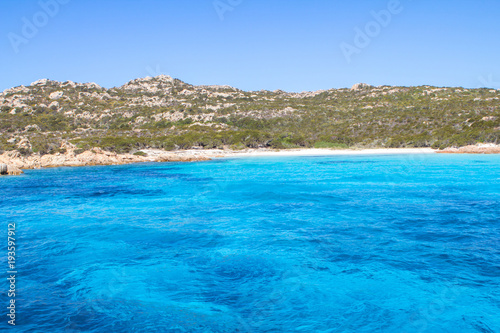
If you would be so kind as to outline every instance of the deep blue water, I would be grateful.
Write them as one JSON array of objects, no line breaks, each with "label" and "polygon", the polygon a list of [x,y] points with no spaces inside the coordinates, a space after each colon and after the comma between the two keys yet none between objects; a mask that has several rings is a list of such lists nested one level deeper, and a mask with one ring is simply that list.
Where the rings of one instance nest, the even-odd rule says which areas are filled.
[{"label": "deep blue water", "polygon": [[[286,157],[230,159],[196,163],[174,163],[33,170],[20,177],[1,177],[0,236],[6,242],[8,222],[15,222],[17,234],[17,332],[500,332],[500,156],[446,155]],[[0,271],[6,277],[6,243],[2,248]],[[1,303],[5,313],[8,300],[6,281],[2,286]],[[8,327],[6,315],[1,315],[0,331]]]}]

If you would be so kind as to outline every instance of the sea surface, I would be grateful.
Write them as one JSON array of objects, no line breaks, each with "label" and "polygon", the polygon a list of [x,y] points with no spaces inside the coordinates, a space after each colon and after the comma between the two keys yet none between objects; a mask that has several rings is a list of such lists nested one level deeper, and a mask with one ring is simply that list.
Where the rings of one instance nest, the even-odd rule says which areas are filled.
[{"label": "sea surface", "polygon": [[[477,332],[500,332],[500,155],[401,155],[234,158],[192,163],[170,163],[29,170],[22,177],[0,177],[1,197],[0,207],[1,237],[0,273],[2,277],[0,331],[9,328],[14,332]],[[16,224],[16,327],[7,324],[7,223]]]}]

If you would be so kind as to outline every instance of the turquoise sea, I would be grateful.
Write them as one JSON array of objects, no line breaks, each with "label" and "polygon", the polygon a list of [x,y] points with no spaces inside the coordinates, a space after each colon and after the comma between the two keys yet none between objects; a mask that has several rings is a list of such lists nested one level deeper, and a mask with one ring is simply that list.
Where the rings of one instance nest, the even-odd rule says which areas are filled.
[{"label": "turquoise sea", "polygon": [[2,249],[0,271],[7,278],[7,223],[16,224],[16,327],[7,325],[8,285],[5,277],[0,298],[3,311],[0,329],[22,332],[500,332],[500,155],[399,155],[235,158],[193,163],[174,163],[29,170],[22,177],[0,177],[1,195],[0,210]]}]

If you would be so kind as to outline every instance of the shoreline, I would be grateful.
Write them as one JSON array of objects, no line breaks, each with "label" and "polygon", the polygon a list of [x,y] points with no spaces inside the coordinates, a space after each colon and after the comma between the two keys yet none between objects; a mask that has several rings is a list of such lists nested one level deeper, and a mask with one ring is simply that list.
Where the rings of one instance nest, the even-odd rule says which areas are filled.
[{"label": "shoreline", "polygon": [[309,149],[297,149],[275,150],[266,150],[260,149],[248,152],[237,152],[233,155],[236,157],[269,156],[330,156],[353,155],[366,155],[395,154],[393,155],[402,154],[434,154],[436,151],[430,148],[385,148],[363,149],[321,149],[311,148]]},{"label": "shoreline", "polygon": [[167,151],[156,149],[146,149],[140,150],[144,155],[121,154],[105,151],[99,148],[94,148],[77,155],[74,148],[68,148],[65,154],[58,153],[54,155],[37,155],[23,156],[17,151],[4,152],[0,157],[0,163],[8,165],[10,175],[20,175],[23,169],[36,169],[62,167],[96,166],[115,165],[154,162],[194,162],[211,160],[217,158],[232,158],[284,156],[325,156],[358,155],[401,154],[428,154],[435,153],[434,149],[427,148],[423,149],[419,148],[369,149],[286,149],[282,150],[266,149],[226,150],[215,149],[211,150],[194,149],[179,151]]},{"label": "shoreline", "polygon": [[239,150],[203,149],[195,149],[179,151],[167,151],[156,149],[146,149],[140,150],[144,155],[121,154],[105,151],[99,148],[94,148],[79,154],[75,153],[75,147],[67,147],[66,154],[58,153],[54,155],[37,155],[23,156],[17,151],[4,152],[0,157],[0,164],[7,165],[9,170],[8,175],[21,175],[23,169],[34,169],[62,167],[99,166],[154,162],[191,162],[206,161],[218,158],[276,157],[325,156],[390,155],[437,154],[495,154],[500,153],[500,146],[469,146],[458,148],[447,148],[443,150],[437,150],[430,148],[387,148],[359,149],[317,149],[313,148],[297,149],[284,149],[280,150],[263,148]]}]

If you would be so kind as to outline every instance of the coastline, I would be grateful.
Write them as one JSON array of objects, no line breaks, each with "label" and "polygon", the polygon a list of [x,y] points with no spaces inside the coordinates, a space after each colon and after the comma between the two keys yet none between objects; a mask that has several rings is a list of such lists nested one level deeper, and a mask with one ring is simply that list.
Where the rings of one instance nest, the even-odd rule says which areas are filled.
[{"label": "coastline", "polygon": [[177,151],[167,151],[156,149],[140,149],[141,155],[125,154],[119,154],[96,148],[77,154],[74,147],[67,147],[66,153],[58,153],[54,155],[36,155],[24,156],[16,151],[3,152],[0,156],[0,164],[6,164],[9,169],[8,175],[21,175],[23,169],[35,169],[59,167],[69,167],[107,165],[115,165],[152,162],[194,162],[211,160],[215,158],[227,158],[297,156],[335,156],[348,155],[429,154],[495,154],[500,153],[500,145],[482,145],[457,148],[447,148],[443,150],[437,150],[430,148],[386,148],[364,149],[287,149],[281,150],[258,148],[260,149],[231,150],[211,149],[213,150],[196,149]]},{"label": "coastline", "polygon": [[471,145],[458,148],[447,148],[441,151],[438,151],[438,153],[449,154],[500,154],[500,145],[492,144],[479,144],[477,145]]},{"label": "coastline", "polygon": [[437,152],[430,148],[389,148],[367,149],[316,149],[313,148],[309,149],[297,149],[275,150],[269,150],[259,149],[251,151],[237,152],[230,156],[240,157],[263,156],[327,156],[350,155],[368,155],[391,154],[431,154]]},{"label": "coastline", "polygon": [[106,165],[115,165],[152,162],[194,162],[211,160],[215,158],[282,156],[319,156],[397,154],[423,154],[436,153],[433,149],[428,148],[424,149],[417,148],[395,149],[290,149],[283,150],[263,149],[229,150],[207,150],[197,149],[178,151],[166,151],[155,149],[145,149],[140,151],[145,155],[119,154],[96,148],[77,154],[74,148],[68,148],[65,154],[59,153],[52,155],[36,155],[24,156],[16,151],[3,152],[0,156],[0,163],[8,165],[10,175],[20,175],[23,169],[35,169],[61,167],[70,167]]}]

